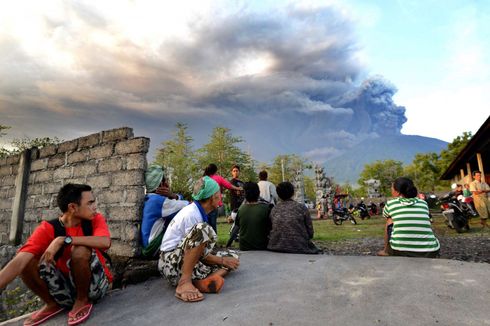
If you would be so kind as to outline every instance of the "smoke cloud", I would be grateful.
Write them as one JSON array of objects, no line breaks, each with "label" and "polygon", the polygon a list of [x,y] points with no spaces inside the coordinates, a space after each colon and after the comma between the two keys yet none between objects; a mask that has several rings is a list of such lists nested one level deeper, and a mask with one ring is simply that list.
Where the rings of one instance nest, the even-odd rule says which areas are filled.
[{"label": "smoke cloud", "polygon": [[[341,9],[334,6],[320,7],[290,6],[265,12],[257,12],[243,6],[224,10],[212,7],[202,13],[195,13],[174,35],[170,27],[160,25],[173,14],[172,8],[130,22],[128,17],[100,7],[77,3],[64,3],[56,10],[39,14],[33,21],[37,31],[28,37],[14,32],[0,34],[0,76],[0,103],[1,123],[12,126],[11,137],[56,136],[69,139],[100,130],[126,125],[134,127],[135,134],[149,136],[152,140],[152,151],[169,135],[177,122],[187,123],[197,146],[206,141],[214,126],[225,126],[244,138],[256,159],[265,161],[280,153],[297,153],[319,162],[341,153],[367,137],[377,137],[383,134],[399,134],[405,119],[405,108],[392,102],[396,87],[379,76],[367,78],[354,30],[355,24]],[[134,3],[120,3],[127,12],[140,12]],[[18,24],[7,20],[2,30],[16,31]],[[159,12],[146,4],[145,12]]]}]

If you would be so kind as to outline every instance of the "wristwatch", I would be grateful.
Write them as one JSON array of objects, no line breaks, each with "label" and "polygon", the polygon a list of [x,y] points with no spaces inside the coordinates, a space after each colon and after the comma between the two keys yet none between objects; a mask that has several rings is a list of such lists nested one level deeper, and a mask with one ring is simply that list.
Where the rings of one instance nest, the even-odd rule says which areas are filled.
[{"label": "wristwatch", "polygon": [[71,236],[66,236],[64,240],[64,244],[66,245],[70,245],[71,244],[73,240]]}]

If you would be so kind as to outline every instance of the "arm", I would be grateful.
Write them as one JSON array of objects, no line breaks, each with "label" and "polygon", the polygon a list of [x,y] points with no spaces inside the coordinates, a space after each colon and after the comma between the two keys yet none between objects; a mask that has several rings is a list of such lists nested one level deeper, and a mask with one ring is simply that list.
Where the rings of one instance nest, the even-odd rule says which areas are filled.
[{"label": "arm", "polygon": [[4,288],[14,279],[23,272],[24,269],[34,256],[34,254],[27,252],[19,252],[0,272],[0,290]]},{"label": "arm", "polygon": [[242,188],[234,186],[232,184],[222,177],[218,175],[214,175],[213,178],[214,179],[218,182],[219,185],[229,190],[242,190]]},{"label": "arm", "polygon": [[[104,250],[109,248],[111,243],[110,237],[106,236],[79,236],[75,237],[72,237],[72,246],[76,246],[79,245],[97,249],[101,249]],[[54,263],[54,258],[59,249],[63,248],[65,238],[67,238],[63,236],[59,236],[52,241],[42,256],[41,255],[40,261],[44,261],[48,263]]]},{"label": "arm", "polygon": [[204,263],[208,264],[209,265],[219,265],[227,268],[231,270],[236,270],[239,266],[240,263],[239,260],[233,257],[222,257],[210,254],[203,259]]},{"label": "arm", "polygon": [[304,219],[307,232],[310,239],[312,239],[314,235],[314,231],[312,223],[311,217],[307,208],[305,208],[304,213]]}]

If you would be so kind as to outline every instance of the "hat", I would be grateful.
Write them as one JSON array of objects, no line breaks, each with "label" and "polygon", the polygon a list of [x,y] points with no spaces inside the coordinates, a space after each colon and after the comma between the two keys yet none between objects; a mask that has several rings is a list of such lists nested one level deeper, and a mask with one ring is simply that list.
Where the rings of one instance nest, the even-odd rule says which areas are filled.
[{"label": "hat", "polygon": [[152,192],[156,190],[161,183],[164,177],[163,167],[159,165],[153,164],[148,168],[148,169],[145,174],[145,180],[147,192]]},{"label": "hat", "polygon": [[192,195],[193,199],[198,201],[207,199],[214,195],[214,194],[220,190],[219,186],[217,182],[211,178],[207,176],[204,176],[197,181],[194,187],[194,191]]}]

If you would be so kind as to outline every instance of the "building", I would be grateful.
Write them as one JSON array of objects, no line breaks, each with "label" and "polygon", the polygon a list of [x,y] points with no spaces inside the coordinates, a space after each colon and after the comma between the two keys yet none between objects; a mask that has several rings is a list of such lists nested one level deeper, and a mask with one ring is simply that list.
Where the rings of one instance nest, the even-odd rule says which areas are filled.
[{"label": "building", "polygon": [[490,184],[490,115],[485,122],[453,161],[442,175],[440,179],[443,180],[450,180],[454,183],[464,184],[472,181],[472,171],[478,170],[481,171],[483,180]]}]

